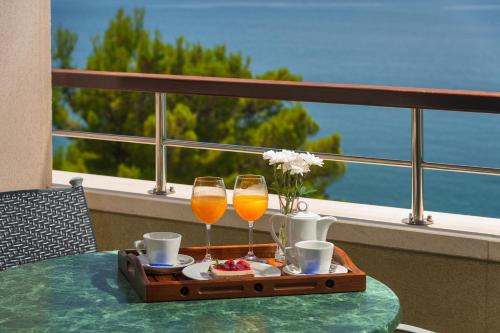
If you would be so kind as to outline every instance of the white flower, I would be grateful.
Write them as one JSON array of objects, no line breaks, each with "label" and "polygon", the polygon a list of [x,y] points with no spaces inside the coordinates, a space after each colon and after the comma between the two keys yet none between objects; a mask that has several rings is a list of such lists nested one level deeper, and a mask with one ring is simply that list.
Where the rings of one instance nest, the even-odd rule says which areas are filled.
[{"label": "white flower", "polygon": [[304,160],[300,154],[296,154],[295,158],[289,163],[290,174],[293,175],[298,174],[302,175],[310,171],[309,164]]},{"label": "white flower", "polygon": [[307,152],[308,153],[301,153],[300,155],[301,157],[309,166],[314,165],[322,167],[323,165],[323,161],[322,159],[317,157],[314,155]]},{"label": "white flower", "polygon": [[276,152],[272,150],[266,151],[268,152],[263,153],[263,159],[265,160],[269,160],[269,165],[271,165],[275,164],[275,160]]},{"label": "white flower", "polygon": [[[291,161],[295,159],[298,154],[292,151],[286,150],[279,151],[277,152],[271,150],[266,152],[263,155],[263,159],[268,160],[269,160],[269,165],[290,163]],[[288,168],[287,166],[286,169]]]},{"label": "white flower", "polygon": [[288,150],[276,151],[271,150],[263,153],[263,159],[268,160],[270,165],[278,164],[276,169],[282,170],[283,173],[290,172],[291,175],[304,174],[310,172],[310,166],[314,165],[319,166],[323,166],[323,160],[310,153],[297,153],[293,151]]},{"label": "white flower", "polygon": [[306,165],[302,166],[300,165],[291,165],[290,174],[293,175],[299,174],[302,175],[309,172],[310,170],[308,166]]},{"label": "white flower", "polygon": [[292,151],[286,150],[281,150],[283,151],[277,153],[277,159],[278,163],[280,163],[281,168],[284,173],[289,171],[293,169],[293,164],[295,160],[298,156],[298,154]]},{"label": "white flower", "polygon": [[286,150],[282,150],[281,152],[277,152],[275,156],[277,164],[278,163],[289,163],[295,159],[298,154],[292,151]]}]

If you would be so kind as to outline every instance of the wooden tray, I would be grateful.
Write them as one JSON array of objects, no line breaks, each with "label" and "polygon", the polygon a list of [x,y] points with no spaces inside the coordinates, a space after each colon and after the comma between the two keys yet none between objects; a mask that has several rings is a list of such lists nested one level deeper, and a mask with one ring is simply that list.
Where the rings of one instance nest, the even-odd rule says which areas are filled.
[{"label": "wooden tray", "polygon": [[[278,277],[243,278],[227,280],[209,280],[201,281],[189,279],[179,272],[173,275],[152,275],[146,274],[138,258],[136,250],[121,250],[118,254],[118,268],[125,276],[140,297],[146,302],[232,298],[274,296],[329,293],[363,291],[366,289],[366,274],[358,268],[354,264],[343,250],[336,245],[334,255],[334,260],[348,268],[350,272],[341,274],[331,274],[300,276],[289,276],[285,275]],[[248,245],[237,245],[235,246],[215,246],[211,248],[211,253],[214,259],[232,259],[244,256],[248,250]],[[277,244],[258,244],[254,246],[254,251],[257,256],[263,258],[268,258],[268,263],[274,266],[281,267],[281,263],[273,259]],[[205,254],[205,247],[180,248],[180,253],[192,256],[197,260],[201,260]]]}]

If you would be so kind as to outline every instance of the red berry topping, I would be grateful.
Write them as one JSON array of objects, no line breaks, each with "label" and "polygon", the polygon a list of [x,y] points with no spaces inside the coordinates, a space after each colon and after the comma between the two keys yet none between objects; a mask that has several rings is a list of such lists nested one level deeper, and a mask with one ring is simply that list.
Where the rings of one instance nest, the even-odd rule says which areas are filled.
[{"label": "red berry topping", "polygon": [[243,260],[238,260],[236,263],[235,261],[230,259],[225,261],[224,264],[217,264],[213,266],[216,269],[223,271],[239,271],[248,270],[252,268],[248,262]]},{"label": "red berry topping", "polygon": [[249,268],[251,267],[249,263],[247,261],[243,260],[239,260],[237,263],[237,265],[240,265],[244,267]]}]

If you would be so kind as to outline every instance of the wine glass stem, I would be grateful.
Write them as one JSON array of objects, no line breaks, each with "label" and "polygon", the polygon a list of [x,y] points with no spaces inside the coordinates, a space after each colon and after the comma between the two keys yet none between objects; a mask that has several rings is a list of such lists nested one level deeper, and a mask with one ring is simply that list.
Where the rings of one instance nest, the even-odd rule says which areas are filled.
[{"label": "wine glass stem", "polygon": [[210,224],[206,224],[206,258],[210,258],[211,257],[210,248],[211,244],[210,235],[211,226]]},{"label": "wine glass stem", "polygon": [[253,248],[253,221],[249,221],[249,248],[248,255],[254,255]]}]

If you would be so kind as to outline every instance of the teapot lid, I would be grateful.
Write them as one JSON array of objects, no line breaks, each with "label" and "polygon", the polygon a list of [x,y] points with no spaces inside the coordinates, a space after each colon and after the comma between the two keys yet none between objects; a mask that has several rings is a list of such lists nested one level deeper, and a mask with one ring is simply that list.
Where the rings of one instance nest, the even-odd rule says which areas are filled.
[{"label": "teapot lid", "polygon": [[293,216],[294,219],[316,219],[320,217],[318,214],[314,213],[308,211],[308,204],[304,201],[299,201],[297,204],[297,208],[298,210]]}]

